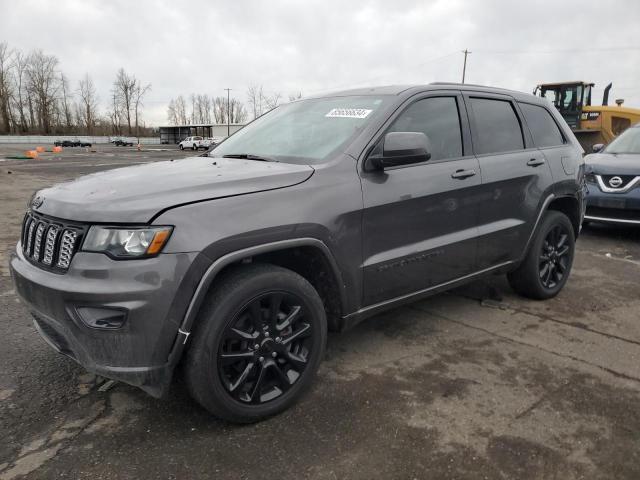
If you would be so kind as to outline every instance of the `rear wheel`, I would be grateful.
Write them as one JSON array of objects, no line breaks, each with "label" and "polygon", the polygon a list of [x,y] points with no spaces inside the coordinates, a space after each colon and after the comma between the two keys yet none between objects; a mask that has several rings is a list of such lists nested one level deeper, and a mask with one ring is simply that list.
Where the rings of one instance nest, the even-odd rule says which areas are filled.
[{"label": "rear wheel", "polygon": [[197,150],[197,145],[194,143],[192,147],[192,150]]},{"label": "rear wheel", "polygon": [[535,299],[548,299],[558,294],[565,284],[569,276],[574,256],[575,244],[575,236],[572,224],[566,215],[557,211],[547,211],[535,235],[529,251],[522,263],[516,270],[508,274],[508,279],[513,289],[524,296]]},{"label": "rear wheel", "polygon": [[198,330],[187,354],[186,373],[187,384],[192,395],[199,403],[215,415],[233,422],[244,423],[254,422],[283,411],[296,401],[312,382],[324,352],[327,327],[323,304],[317,292],[306,279],[289,270],[271,265],[257,264],[237,268],[221,278],[218,287],[211,292],[197,320]]}]

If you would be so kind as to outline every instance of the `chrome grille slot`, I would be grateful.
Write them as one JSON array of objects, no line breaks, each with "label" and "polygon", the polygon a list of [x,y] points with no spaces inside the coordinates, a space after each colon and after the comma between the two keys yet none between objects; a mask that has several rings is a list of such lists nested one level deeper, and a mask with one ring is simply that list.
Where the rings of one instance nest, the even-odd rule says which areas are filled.
[{"label": "chrome grille slot", "polygon": [[58,236],[59,228],[54,225],[49,227],[46,238],[43,259],[43,263],[48,266],[52,265],[53,261],[54,253],[56,242]]},{"label": "chrome grille slot", "polygon": [[32,212],[28,212],[23,223],[22,240],[22,249],[25,257],[31,262],[41,267],[61,274],[69,268],[71,261],[79,246],[81,238],[85,232],[85,227],[76,224],[70,225],[63,221],[48,218]]},{"label": "chrome grille slot", "polygon": [[29,226],[27,236],[27,242],[26,246],[25,255],[30,256],[32,251],[32,248],[34,233],[36,222],[35,220],[31,220],[33,221],[29,222]]},{"label": "chrome grille slot", "polygon": [[77,236],[76,232],[72,230],[64,230],[62,237],[59,253],[57,264],[57,266],[64,269],[68,268],[73,254],[76,240]]},{"label": "chrome grille slot", "polygon": [[45,224],[41,222],[36,227],[34,244],[32,258],[37,261],[40,259],[40,255],[43,235],[45,230]]}]

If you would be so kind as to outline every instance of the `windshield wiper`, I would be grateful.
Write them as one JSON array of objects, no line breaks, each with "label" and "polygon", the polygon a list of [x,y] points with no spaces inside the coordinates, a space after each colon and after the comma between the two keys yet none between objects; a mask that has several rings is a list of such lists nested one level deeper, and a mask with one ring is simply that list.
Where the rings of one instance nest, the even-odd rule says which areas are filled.
[{"label": "windshield wiper", "polygon": [[278,162],[278,160],[268,157],[258,155],[242,153],[243,154],[226,154],[221,157],[224,158],[232,158],[252,160],[260,161],[273,162]]}]

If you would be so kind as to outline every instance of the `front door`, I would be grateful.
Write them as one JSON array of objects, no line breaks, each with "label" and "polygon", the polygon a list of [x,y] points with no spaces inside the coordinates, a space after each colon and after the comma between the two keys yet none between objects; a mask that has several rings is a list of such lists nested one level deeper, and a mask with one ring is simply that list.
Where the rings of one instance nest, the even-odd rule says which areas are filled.
[{"label": "front door", "polygon": [[431,147],[431,159],[423,163],[371,172],[361,172],[364,205],[363,220],[363,251],[364,305],[370,305],[438,285],[471,273],[475,268],[478,204],[480,177],[478,161],[471,153],[466,112],[461,96],[450,92],[441,95],[433,94],[410,102],[389,123],[382,133],[372,153],[379,149],[384,135],[389,132],[424,132],[429,139]]}]

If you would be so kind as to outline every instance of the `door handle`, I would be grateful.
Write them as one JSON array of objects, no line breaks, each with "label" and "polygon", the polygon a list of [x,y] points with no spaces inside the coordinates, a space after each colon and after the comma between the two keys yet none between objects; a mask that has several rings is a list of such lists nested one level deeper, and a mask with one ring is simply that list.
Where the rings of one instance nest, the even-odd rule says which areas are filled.
[{"label": "door handle", "polygon": [[546,162],[545,161],[544,159],[531,158],[527,163],[528,166],[535,167],[542,165]]},{"label": "door handle", "polygon": [[469,177],[475,176],[476,174],[475,170],[465,170],[461,169],[452,173],[451,177],[455,179],[465,179]]}]

